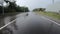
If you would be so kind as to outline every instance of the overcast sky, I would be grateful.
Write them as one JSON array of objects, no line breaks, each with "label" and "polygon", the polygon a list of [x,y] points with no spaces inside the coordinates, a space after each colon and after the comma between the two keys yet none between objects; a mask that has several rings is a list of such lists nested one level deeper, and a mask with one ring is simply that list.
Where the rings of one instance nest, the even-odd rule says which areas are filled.
[{"label": "overcast sky", "polygon": [[[35,8],[42,8],[40,7],[45,8],[49,5],[52,4],[52,0],[17,0],[17,4],[21,6],[25,6],[29,7],[30,11],[31,10]],[[58,2],[60,0],[55,0],[55,2]]]},{"label": "overcast sky", "polygon": [[[16,3],[17,3],[17,5],[19,5],[19,6],[25,6],[28,7],[30,10],[33,10],[34,8],[47,8],[49,6],[50,7],[53,3],[52,0],[16,0],[17,1]],[[56,2],[60,1],[60,0],[54,0],[54,2],[56,3],[56,6],[58,3],[56,3]],[[2,4],[2,0],[0,0],[0,4]],[[9,1],[12,1],[12,0]],[[15,1],[13,0],[13,1]],[[60,4],[60,3],[59,4]],[[49,6],[50,5],[50,6]]]},{"label": "overcast sky", "polygon": [[47,10],[50,11],[59,12],[60,10],[60,1],[58,1],[53,4],[51,4],[47,6]]}]

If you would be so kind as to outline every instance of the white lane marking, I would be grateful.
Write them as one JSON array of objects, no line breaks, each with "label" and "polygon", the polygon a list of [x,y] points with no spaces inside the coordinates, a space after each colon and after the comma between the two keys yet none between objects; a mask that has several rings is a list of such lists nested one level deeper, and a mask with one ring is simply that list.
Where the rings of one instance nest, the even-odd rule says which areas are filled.
[{"label": "white lane marking", "polygon": [[[1,30],[9,25],[15,21],[16,21],[16,19],[12,21],[5,25],[0,28],[0,30]],[[15,15],[18,16],[26,13],[21,13],[23,14]]]},{"label": "white lane marking", "polygon": [[42,18],[46,19],[60,26],[60,24],[52,20],[42,16]]},{"label": "white lane marking", "polygon": [[15,21],[16,21],[16,19],[12,21],[5,25],[0,28],[0,30],[1,30],[9,25]]}]

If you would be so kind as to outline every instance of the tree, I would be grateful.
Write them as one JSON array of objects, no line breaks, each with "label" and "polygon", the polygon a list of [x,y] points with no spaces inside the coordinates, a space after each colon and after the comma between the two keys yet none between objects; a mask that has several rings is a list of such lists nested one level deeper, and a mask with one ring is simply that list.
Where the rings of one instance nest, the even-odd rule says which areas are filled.
[{"label": "tree", "polygon": [[29,12],[29,11],[28,7],[20,7],[21,11],[24,12]]},{"label": "tree", "polygon": [[0,15],[2,12],[2,6],[0,6]]},{"label": "tree", "polygon": [[45,11],[47,9],[43,8],[35,8],[37,9],[33,9],[33,11]]},{"label": "tree", "polygon": [[5,11],[6,12],[16,12],[16,8],[17,4],[16,6],[16,1],[12,2],[8,0],[3,0],[7,3],[9,3],[9,5],[7,9],[9,10]]},{"label": "tree", "polygon": [[[8,6],[4,7],[4,11],[5,13],[12,13],[12,12],[28,12],[29,10],[28,7],[21,7],[16,4],[16,1],[12,2],[8,0],[4,0],[6,2],[6,4],[9,4]],[[2,10],[0,9],[0,10]],[[1,8],[1,7],[0,7]],[[1,12],[1,11],[0,12]]]},{"label": "tree", "polygon": [[39,8],[39,11],[45,11],[45,8]]}]

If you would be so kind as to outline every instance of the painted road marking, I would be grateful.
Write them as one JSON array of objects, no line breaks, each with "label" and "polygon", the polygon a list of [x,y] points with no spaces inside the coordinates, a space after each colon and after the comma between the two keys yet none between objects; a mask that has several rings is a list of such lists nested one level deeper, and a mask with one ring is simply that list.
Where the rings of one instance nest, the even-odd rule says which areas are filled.
[{"label": "painted road marking", "polygon": [[[1,30],[11,24],[16,21],[16,19],[12,21],[5,25],[0,28],[0,30]],[[23,13],[21,14],[15,16],[17,16],[22,15],[27,13]]]},{"label": "painted road marking", "polygon": [[54,23],[60,26],[60,24],[54,21],[43,16],[41,17],[48,20],[49,20],[49,21]]},{"label": "painted road marking", "polygon": [[11,24],[16,21],[16,19],[12,21],[5,25],[0,28],[0,30],[1,30]]}]

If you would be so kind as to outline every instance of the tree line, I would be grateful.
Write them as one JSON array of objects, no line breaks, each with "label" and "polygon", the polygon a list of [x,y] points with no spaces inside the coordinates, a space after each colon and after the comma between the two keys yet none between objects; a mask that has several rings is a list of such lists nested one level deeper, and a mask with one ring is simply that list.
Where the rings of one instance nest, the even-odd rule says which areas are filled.
[{"label": "tree line", "polygon": [[45,8],[37,8],[33,9],[33,11],[45,11],[47,9]]},{"label": "tree line", "polygon": [[[7,5],[9,2],[9,5],[7,6],[0,6],[0,15],[3,11],[4,9],[4,13],[9,13],[20,12],[28,12],[29,11],[28,7],[21,7],[16,4],[16,1],[13,2],[5,0],[4,1]],[[3,7],[4,7],[4,8],[3,9]]]}]

